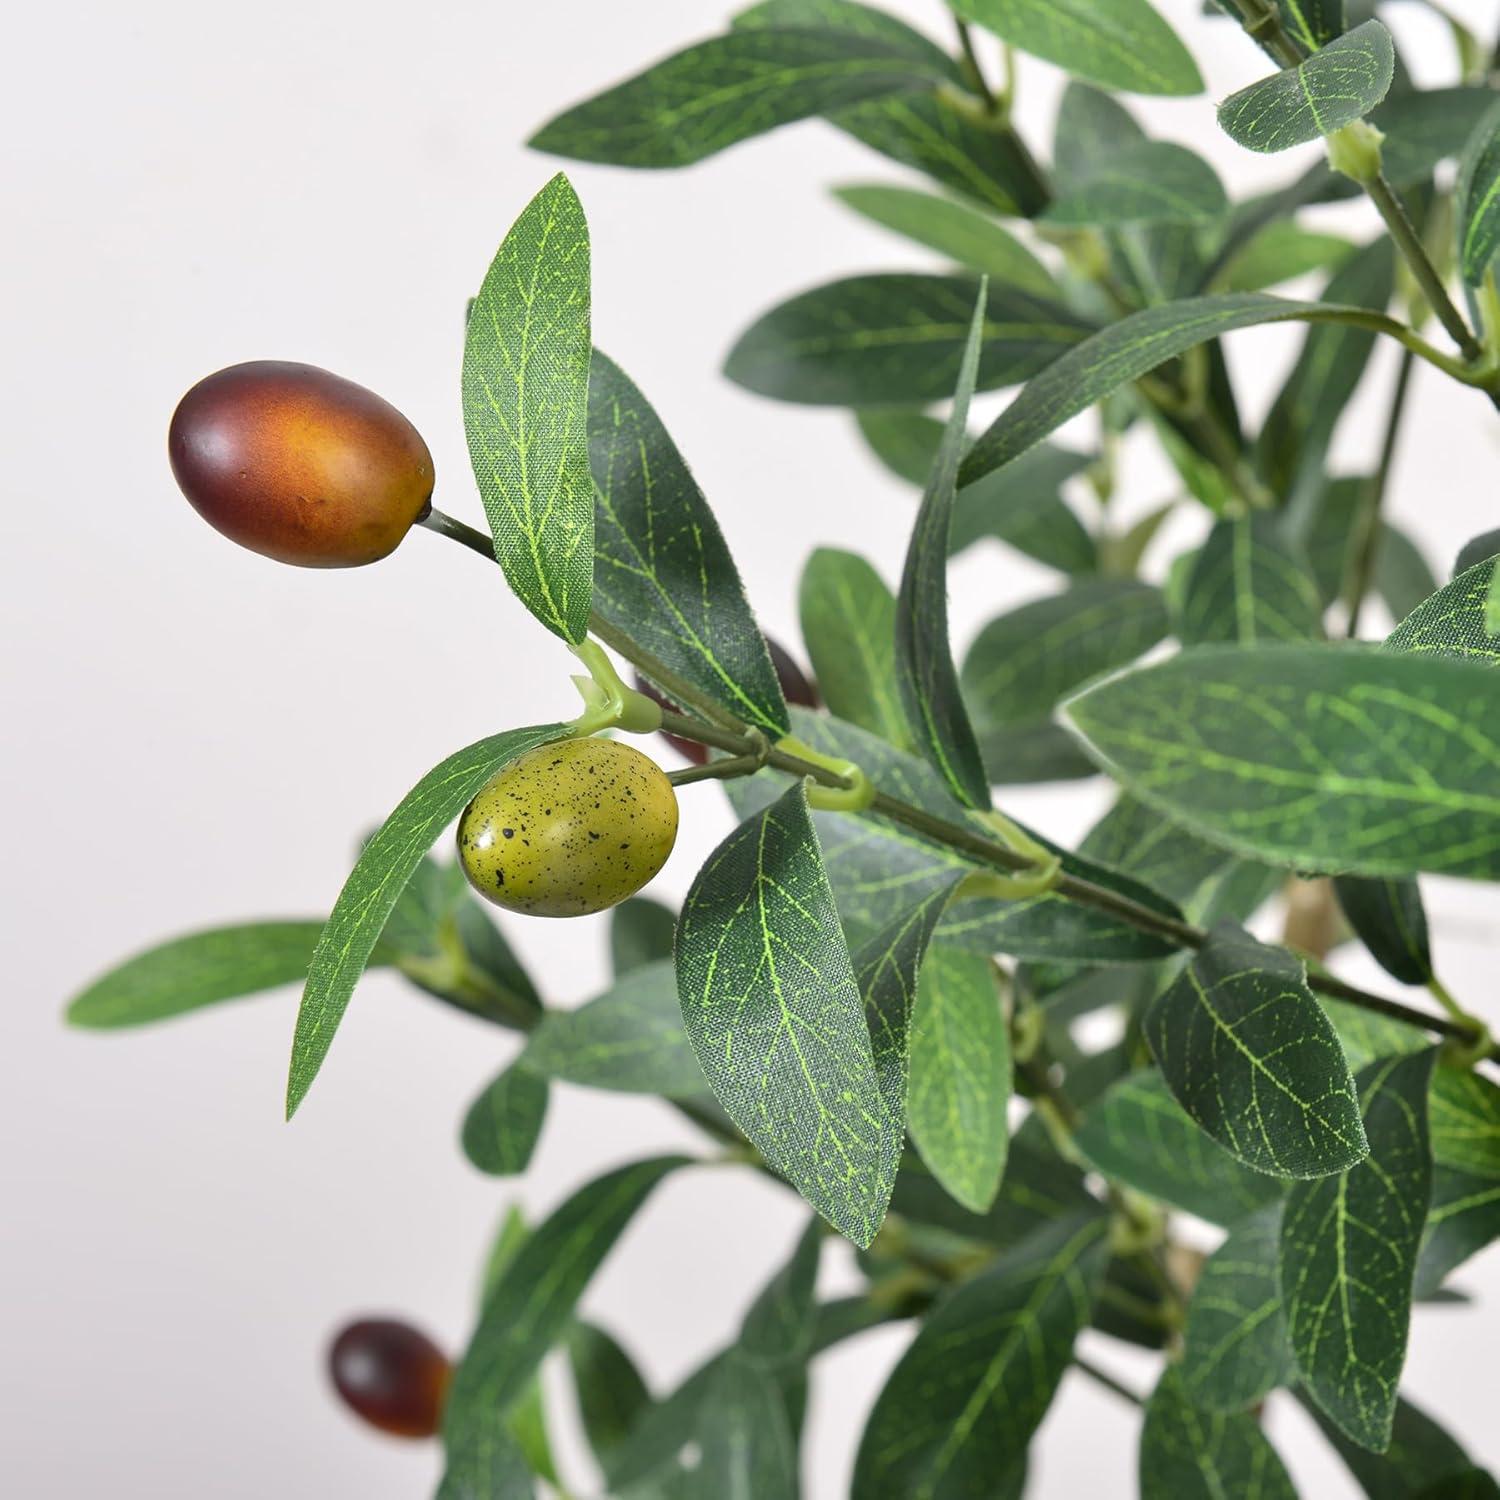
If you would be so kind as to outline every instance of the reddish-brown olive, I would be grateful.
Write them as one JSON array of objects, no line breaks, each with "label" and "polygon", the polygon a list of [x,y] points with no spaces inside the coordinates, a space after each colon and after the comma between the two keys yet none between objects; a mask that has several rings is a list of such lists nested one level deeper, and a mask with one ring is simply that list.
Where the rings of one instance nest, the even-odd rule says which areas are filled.
[{"label": "reddish-brown olive", "polygon": [[367,1423],[389,1434],[412,1439],[434,1436],[440,1428],[443,1405],[451,1375],[450,1362],[429,1338],[411,1325],[392,1319],[363,1319],[345,1326],[330,1346],[328,1360],[330,1379],[343,1402]]},{"label": "reddish-brown olive", "polygon": [[[816,688],[792,656],[774,639],[767,637],[765,641],[787,703],[813,709],[822,705]],[[695,764],[705,764],[708,750],[701,744],[664,733],[664,738],[685,758]],[[677,706],[637,673],[633,680],[637,689],[669,711],[679,711]]]},{"label": "reddish-brown olive", "polygon": [[373,562],[391,553],[430,504],[434,478],[432,457],[419,432],[398,410],[367,389],[314,366],[278,361],[255,361],[225,368],[199,382],[181,399],[170,424],[169,455],[176,482],[198,513],[221,533],[250,550],[285,563],[313,567],[350,567]]}]

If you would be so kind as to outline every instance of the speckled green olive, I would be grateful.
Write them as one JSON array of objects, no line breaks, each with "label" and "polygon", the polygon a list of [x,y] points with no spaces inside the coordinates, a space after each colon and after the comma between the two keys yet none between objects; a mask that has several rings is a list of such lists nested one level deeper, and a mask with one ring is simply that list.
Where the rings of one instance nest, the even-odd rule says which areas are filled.
[{"label": "speckled green olive", "polygon": [[281,562],[308,567],[356,567],[388,556],[429,506],[435,477],[431,455],[421,435],[399,411],[369,390],[314,366],[276,361],[256,361],[225,368],[199,382],[181,399],[169,430],[169,456],[177,484],[200,515],[223,534],[244,547]]},{"label": "speckled green olive", "polygon": [[629,744],[588,737],[538,747],[506,766],[479,792],[462,815],[458,830],[459,857],[469,881],[483,897],[504,908],[537,916],[568,917],[602,911],[629,897],[657,875],[672,851],[679,823],[675,790],[659,766]]}]

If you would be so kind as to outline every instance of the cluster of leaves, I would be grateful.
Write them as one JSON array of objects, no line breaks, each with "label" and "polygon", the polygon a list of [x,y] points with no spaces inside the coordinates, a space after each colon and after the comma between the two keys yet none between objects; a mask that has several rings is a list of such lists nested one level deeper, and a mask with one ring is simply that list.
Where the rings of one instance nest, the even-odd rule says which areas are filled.
[{"label": "cluster of leaves", "polygon": [[[668,1394],[652,1394],[619,1343],[575,1312],[591,1276],[657,1184],[691,1158],[639,1161],[588,1183],[531,1233],[509,1220],[447,1405],[445,1497],[521,1496],[555,1474],[534,1379],[549,1349],[567,1348],[590,1441],[613,1496],[794,1496],[809,1363],[832,1344],[898,1318],[915,1334],[871,1411],[854,1467],[854,1500],[1020,1495],[1030,1440],[1086,1328],[1166,1354],[1142,1424],[1139,1479],[1144,1496],[1291,1496],[1292,1484],[1257,1417],[1273,1390],[1305,1402],[1370,1496],[1497,1495],[1496,1483],[1398,1392],[1413,1305],[1500,1233],[1500,1087],[1475,1067],[1496,1055],[1476,1022],[1365,995],[1326,974],[1327,941],[1300,953],[1252,938],[1245,925],[1289,883],[1334,912],[1395,980],[1439,995],[1417,875],[1500,879],[1500,698],[1494,691],[1499,533],[1476,539],[1445,587],[1381,510],[1391,446],[1369,472],[1329,474],[1330,443],[1382,335],[1404,345],[1391,442],[1415,360],[1489,393],[1500,383],[1493,265],[1500,245],[1500,116],[1488,52],[1456,24],[1462,81],[1419,92],[1373,5],[1341,0],[1232,0],[1280,69],[1223,102],[1218,119],[1237,143],[1269,153],[1371,122],[1386,136],[1370,193],[1401,217],[1368,245],[1302,227],[1297,211],[1359,191],[1322,164],[1259,198],[1236,201],[1190,148],[1151,138],[1109,91],[1190,95],[1203,87],[1193,59],[1147,0],[951,0],[965,45],[957,58],[888,14],[848,0],[761,0],[731,27],[558,116],[534,138],[541,150],[632,167],[680,167],[780,125],[818,116],[931,183],[842,188],[842,203],[954,264],[953,271],[855,276],[799,294],[755,321],[728,355],[728,377],[776,400],[844,407],[875,456],[921,491],[898,589],[852,551],[818,550],[801,575],[801,622],[828,712],[789,711],[718,523],[674,442],[629,376],[589,343],[589,232],[567,178],[554,178],[508,234],[471,310],[462,389],[474,469],[505,578],[544,627],[571,644],[599,634],[719,737],[777,746],[765,768],[726,783],[740,822],[700,870],[679,913],[637,897],[612,917],[613,984],[580,1010],[550,1010],[458,874],[426,851],[493,771],[566,726],[512,729],[459,751],[422,779],[367,845],[329,920],[222,928],[155,949],[99,980],[70,1009],[82,1026],[132,1025],[305,977],[287,1101],[294,1110],[316,1075],[361,972],[387,964],[440,998],[526,1035],[521,1051],[468,1108],[461,1140],[476,1168],[502,1177],[527,1168],[555,1082],[664,1098],[732,1154],[788,1183],[815,1210],[789,1259],[753,1301],[736,1339]],[[955,661],[946,613],[948,558],[985,538],[1019,549],[1059,577],[1047,596],[1006,610]],[[1072,73],[1045,171],[978,70],[967,23]],[[1119,795],[1076,852],[1057,850],[993,811],[995,786],[1103,773]],[[1247,430],[1220,341],[1237,329],[1291,320],[1309,328],[1265,422]],[[1178,473],[1183,498],[1120,530],[1111,513],[1120,437],[1152,430]],[[1450,277],[1464,286],[1473,348],[1443,355],[1418,330]],[[1200,542],[1146,582],[1141,564],[1175,504],[1203,507]],[[855,1245],[865,1293],[819,1301],[819,1253],[830,1229]],[[1174,1210],[1223,1228],[1223,1245],[1191,1273],[1168,1234]],[[880,796],[840,809],[818,790],[819,773],[853,763]],[[1347,641],[1371,590],[1402,623],[1379,647]],[[1085,1054],[1074,1023],[1108,1007],[1123,1021],[1119,1042]],[[1020,394],[984,432],[968,430],[971,394],[1016,385]],[[1098,451],[1059,446],[1055,430],[1098,409]],[[1291,300],[1266,290],[1310,273],[1327,276],[1320,300]]]}]

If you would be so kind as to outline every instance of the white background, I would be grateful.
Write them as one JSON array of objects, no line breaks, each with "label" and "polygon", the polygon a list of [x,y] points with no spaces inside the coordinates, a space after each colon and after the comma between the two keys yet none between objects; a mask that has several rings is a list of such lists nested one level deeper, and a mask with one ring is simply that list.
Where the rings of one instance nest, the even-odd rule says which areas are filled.
[{"label": "white background", "polygon": [[[440,504],[477,521],[457,405],[462,312],[507,224],[556,166],[520,145],[557,108],[714,29],[732,7],[698,0],[552,5],[262,0],[256,7],[87,0],[24,8],[9,19],[0,125],[7,227],[0,253],[4,522],[5,945],[0,1489],[29,1497],[418,1497],[431,1487],[436,1455],[362,1431],[327,1396],[320,1350],[340,1319],[375,1308],[411,1315],[452,1348],[465,1336],[487,1237],[511,1200],[538,1214],[602,1168],[691,1138],[658,1106],[563,1089],[525,1184],[493,1183],[466,1167],[455,1142],[463,1105],[512,1050],[511,1039],[374,977],[362,986],[310,1103],[290,1128],[279,1113],[295,997],[287,992],[133,1035],[69,1034],[58,1019],[66,995],[123,953],[181,929],[252,915],[326,912],[360,835],[439,757],[488,731],[570,713],[569,661],[475,558],[421,533],[382,566],[341,574],[282,569],[221,542],[180,501],[166,469],[163,432],[176,396],[206,371],[255,356],[321,363],[379,390],[417,421],[437,456]],[[863,456],[841,414],[780,407],[733,389],[716,372],[733,335],[769,303],[836,273],[919,265],[924,258],[830,203],[830,182],[898,178],[898,170],[813,122],[674,175],[571,168],[594,227],[597,337],[652,396],[714,502],[764,624],[794,643],[796,574],[812,543],[852,544],[895,577],[914,500]],[[751,1288],[787,1249],[802,1216],[791,1196],[740,1171],[687,1173],[663,1187],[587,1296],[586,1310],[624,1335],[658,1384],[670,1383],[732,1330]],[[1443,571],[1466,537],[1495,525],[1496,417],[1482,401],[1421,372],[1390,503]],[[1500,1340],[1500,1258],[1463,1273],[1480,1306],[1417,1313],[1409,1389],[1448,1417],[1477,1458],[1498,1461],[1491,1352]],[[1041,1432],[1033,1495],[1130,1494],[1136,1422],[1122,1404],[1072,1375]],[[850,1344],[819,1366],[806,1471],[814,1500],[842,1495],[862,1415],[904,1339],[891,1331]],[[1452,987],[1494,1020],[1490,891],[1433,884],[1438,957]],[[603,926],[505,920],[552,1002],[574,1004],[603,980]],[[954,572],[959,634],[1049,585],[1017,557],[980,548]],[[1241,193],[1303,165],[1251,158],[1220,137],[1202,100],[1140,103],[1153,128],[1209,152]],[[1219,98],[1264,70],[1251,47],[1192,0],[1163,0]],[[1353,1493],[1303,1416],[1278,1399],[1271,1425],[1310,1496]],[[684,835],[660,886],[678,896],[728,821],[717,791],[686,792]],[[1296,334],[1236,335],[1233,362],[1261,410]],[[1100,809],[1097,791],[1061,788],[1012,799],[1055,833],[1072,836]],[[1444,30],[1425,11],[1399,4],[1392,15],[1425,80],[1452,66]],[[1345,462],[1369,465],[1389,362],[1383,361],[1340,442]],[[1020,114],[1033,140],[1047,141],[1059,77],[1026,61]],[[1130,505],[1143,511],[1170,483],[1151,455],[1131,450]],[[1097,1340],[1093,1353],[1145,1389],[1148,1364]],[[938,0],[891,6],[945,35]],[[1488,0],[1449,0],[1476,23],[1494,23]],[[1355,957],[1350,975],[1390,985]]]}]

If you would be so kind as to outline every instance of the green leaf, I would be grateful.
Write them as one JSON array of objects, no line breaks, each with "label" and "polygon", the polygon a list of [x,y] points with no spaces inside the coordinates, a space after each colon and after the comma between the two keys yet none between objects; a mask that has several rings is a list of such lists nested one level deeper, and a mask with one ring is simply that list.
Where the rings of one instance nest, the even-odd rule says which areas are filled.
[{"label": "green leaf", "polygon": [[545,627],[572,644],[582,641],[588,631],[593,567],[594,500],[586,437],[590,347],[590,244],[583,210],[567,177],[559,173],[537,194],[506,235],[486,275],[467,320],[462,379],[464,424],[471,462],[499,560],[511,589]]},{"label": "green leaf", "polygon": [[1380,21],[1371,20],[1330,42],[1297,67],[1281,71],[1230,96],[1218,108],[1219,124],[1239,144],[1258,153],[1274,153],[1325,136],[1369,114],[1387,95],[1394,73],[1394,50],[1390,34]]},{"label": "green leaf", "polygon": [[1229,204],[1214,168],[1193,152],[1175,143],[1145,140],[1101,156],[1081,175],[1073,179],[1040,217],[1042,222],[1068,227],[1095,226],[1107,227],[1144,224],[1199,224],[1216,220],[1228,213]]},{"label": "green leaf", "polygon": [[919,751],[938,770],[957,801],[980,810],[990,806],[990,790],[973,731],[961,695],[948,632],[947,563],[958,468],[965,438],[968,409],[973,391],[985,318],[986,286],[981,283],[948,422],[927,485],[909,543],[896,607],[895,636],[896,677],[905,716]]},{"label": "green leaf", "polygon": [[1343,1171],[1368,1155],[1355,1089],[1335,1030],[1306,984],[1302,962],[1286,950],[1263,945],[1230,923],[1215,928],[1188,968],[1152,1006],[1145,1020],[1145,1034],[1173,1096],[1199,1126],[1247,1166],[1278,1177],[1323,1178]]},{"label": "green leaf", "polygon": [[317,921],[265,921],[211,929],[186,935],[140,953],[95,980],[70,1000],[65,1015],[70,1025],[94,1029],[110,1029],[140,1025],[187,1013],[208,1005],[253,994],[304,979],[323,924]]},{"label": "green leaf", "polygon": [[671,958],[654,960],[627,973],[602,995],[574,1010],[548,1012],[529,1037],[524,1056],[526,1066],[545,1077],[616,1092],[654,1094],[670,1098],[694,1098],[707,1092],[703,1072],[683,1028]]},{"label": "green leaf", "polygon": [[803,571],[799,593],[801,631],[823,699],[831,713],[865,729],[900,748],[909,748],[910,737],[896,682],[894,646],[896,607],[894,596],[872,566],[856,554],[829,548],[814,549]]},{"label": "green leaf", "polygon": [[697,1436],[702,1459],[694,1473],[694,1492],[729,1500],[795,1500],[798,1493],[796,1452],[781,1391],[769,1373],[746,1360],[731,1356],[719,1364],[703,1395],[698,1413]]},{"label": "green leaf", "polygon": [[444,1473],[434,1500],[535,1500],[535,1486],[530,1467],[517,1440],[503,1424],[492,1421],[467,1430],[460,1441],[449,1446]]},{"label": "green leaf", "polygon": [[1397,875],[1426,870],[1485,879],[1500,874],[1495,771],[1500,742],[1500,706],[1488,669],[1471,662],[1426,659],[1349,645],[1309,645],[1247,649],[1203,648],[1087,688],[1062,708],[1097,760],[1134,793],[1218,843],[1302,869]]},{"label": "green leaf", "polygon": [[731,24],[737,29],[762,28],[827,28],[845,34],[880,41],[922,63],[929,72],[960,84],[963,76],[955,61],[920,31],[886,11],[852,0],[760,0],[732,17]]},{"label": "green leaf", "polygon": [[[1055,707],[1070,692],[1096,675],[1130,663],[1162,639],[1168,631],[1167,611],[1160,590],[1134,580],[1100,577],[1080,580],[1061,593],[1022,606],[986,624],[970,649],[961,671],[962,690],[978,735],[989,779],[1000,783],[1092,773],[1052,715]],[[1018,774],[1040,770],[1040,777]]]},{"label": "green leaf", "polygon": [[448,757],[419,781],[365,846],[337,900],[312,957],[296,1025],[287,1093],[287,1118],[295,1112],[319,1071],[357,982],[375,948],[388,917],[422,859],[441,832],[498,770],[525,752],[565,734],[565,726],[552,724],[508,731],[477,742]]},{"label": "green leaf", "polygon": [[670,908],[650,898],[635,896],[611,910],[609,921],[609,937],[612,971],[617,979],[656,960],[670,958],[673,953],[676,914]]},{"label": "green leaf", "polygon": [[949,0],[952,7],[962,18],[976,22],[1019,49],[1053,63],[1071,74],[1110,88],[1151,95],[1191,95],[1201,92],[1203,83],[1196,64],[1170,27],[1145,0]]},{"label": "green leaf", "polygon": [[[1310,499],[1311,513],[1298,528],[1317,582],[1321,601],[1329,605],[1342,594],[1359,538],[1357,518],[1367,502],[1371,476],[1330,477]],[[1396,619],[1402,619],[1439,588],[1426,562],[1407,536],[1388,524],[1382,524],[1377,545],[1374,586]],[[1313,468],[1304,468],[1303,479],[1315,483]]]},{"label": "green leaf", "polygon": [[1321,608],[1309,564],[1285,538],[1279,516],[1266,512],[1256,512],[1218,521],[1198,554],[1189,577],[1175,633],[1185,646],[1230,642],[1247,645],[1279,640],[1306,640],[1320,634]]},{"label": "green leaf", "polygon": [[1292,1187],[1286,1203],[1281,1242],[1280,1272],[1291,1342],[1300,1369],[1314,1399],[1351,1440],[1379,1452],[1390,1440],[1399,1379],[1406,1353],[1413,1279],[1432,1183],[1426,1100],[1435,1052],[1430,1050],[1373,1064],[1360,1072],[1358,1083],[1370,1147],[1368,1160],[1333,1178]]},{"label": "green leaf", "polygon": [[1216,1500],[1232,1495],[1237,1500],[1296,1500],[1297,1493],[1286,1470],[1256,1418],[1249,1413],[1207,1411],[1195,1405],[1179,1367],[1168,1365],[1147,1405],[1142,1432],[1139,1459],[1140,1494],[1148,1500]]},{"label": "green leaf", "polygon": [[1369,1500],[1414,1500],[1428,1492],[1428,1486],[1467,1472],[1470,1461],[1463,1449],[1439,1424],[1405,1399],[1398,1398],[1389,1448],[1381,1455],[1351,1443],[1318,1407],[1300,1390],[1297,1396],[1339,1454]]},{"label": "green leaf", "polygon": [[1276,0],[1283,23],[1289,35],[1307,52],[1316,51],[1343,33],[1347,25],[1343,0]]},{"label": "green leaf", "polygon": [[[1003,477],[990,475],[957,492],[950,531],[950,556],[955,556],[986,537],[993,537],[1047,565],[1069,573],[1090,573],[1098,567],[1096,543],[1061,497],[1060,488],[1094,461],[1090,455],[1043,443],[1008,466]],[[897,475],[923,488],[942,440],[943,423],[915,411],[876,409],[857,412],[859,430],[877,457]]]},{"label": "green leaf", "polygon": [[1086,1112],[1076,1136],[1079,1149],[1098,1170],[1146,1194],[1213,1223],[1231,1226],[1279,1197],[1285,1185],[1276,1178],[1240,1164],[1197,1125],[1174,1100],[1161,1073],[1151,1069],[1136,1072],[1112,1085]]},{"label": "green leaf", "polygon": [[461,1141],[466,1158],[480,1171],[500,1177],[522,1174],[529,1164],[544,1122],[550,1095],[546,1079],[518,1060],[500,1072],[473,1101],[463,1121]]},{"label": "green leaf", "polygon": [[1368,951],[1387,972],[1406,985],[1426,985],[1433,977],[1427,921],[1418,884],[1414,878],[1338,876],[1333,883],[1341,908]]},{"label": "green leaf", "polygon": [[573,1324],[567,1334],[567,1349],[582,1425],[591,1449],[607,1479],[611,1477],[611,1462],[634,1427],[652,1409],[652,1397],[634,1361],[614,1337],[597,1326],[580,1321]]},{"label": "green leaf", "polygon": [[[1288,497],[1299,480],[1314,479],[1321,483],[1334,430],[1364,376],[1376,339],[1372,330],[1340,324],[1325,324],[1309,328],[1297,361],[1265,421],[1255,444],[1254,457],[1257,468],[1277,496]],[[1331,278],[1324,291],[1323,302],[1384,311],[1395,290],[1395,254],[1390,240],[1384,237],[1363,248]]]},{"label": "green leaf", "polygon": [[1439,1165],[1434,1168],[1431,1200],[1415,1278],[1416,1294],[1427,1296],[1440,1287],[1450,1272],[1500,1237],[1500,1180]]},{"label": "green leaf", "polygon": [[1434,1070],[1429,1101],[1430,1134],[1435,1163],[1484,1176],[1500,1178],[1500,1088],[1490,1079],[1459,1067],[1440,1067]]},{"label": "green leaf", "polygon": [[1483,85],[1394,92],[1369,118],[1387,137],[1382,144],[1383,168],[1388,179],[1396,188],[1412,188],[1429,179],[1441,161],[1461,156],[1494,101],[1494,90]]},{"label": "green leaf", "polygon": [[1005,1165],[1009,1137],[1008,1116],[1012,1068],[1009,1032],[994,964],[983,955],[939,944],[929,949],[920,971],[917,999],[910,1023],[910,1072],[907,1122],[912,1141],[933,1173],[954,1198],[977,1215],[985,1213],[994,1202]]},{"label": "green leaf", "polygon": [[1309,230],[1291,220],[1277,220],[1267,225],[1251,238],[1242,250],[1230,260],[1222,275],[1221,287],[1224,292],[1257,292],[1320,270],[1338,270],[1355,253],[1356,245],[1341,236]]},{"label": "green leaf", "polygon": [[685,1157],[669,1156],[633,1163],[600,1176],[573,1194],[522,1244],[489,1293],[465,1355],[455,1371],[444,1411],[444,1442],[450,1455],[463,1451],[477,1433],[492,1427],[523,1393],[548,1349],[566,1330],[578,1300],[592,1276],[652,1190],[669,1173],[687,1162]]},{"label": "green leaf", "polygon": [[1458,657],[1490,667],[1500,662],[1500,634],[1491,634],[1487,628],[1486,609],[1498,559],[1491,558],[1470,566],[1408,614],[1385,641],[1386,648],[1407,653]]},{"label": "green leaf", "polygon": [[760,1292],[744,1318],[736,1351],[737,1357],[761,1367],[775,1369],[804,1362],[811,1348],[813,1308],[822,1237],[820,1221],[814,1216],[799,1237],[788,1261]]},{"label": "green leaf", "polygon": [[[932,843],[901,826],[871,815],[821,812],[814,816],[826,868],[838,900],[840,920],[858,943],[905,916],[919,899],[977,867],[948,846]],[[1034,959],[1072,958],[1105,961],[1157,958],[1176,952],[1176,946],[1103,912],[1050,894],[1024,901],[1002,902],[987,899],[957,906],[943,919],[944,940],[981,952]],[[794,734],[821,754],[858,763],[882,790],[946,820],[963,824],[968,816],[930,765],[830,716],[794,709]],[[1106,886],[1169,915],[1182,916],[1176,906],[1138,881],[1080,856],[1059,850],[1065,870]],[[786,782],[779,774],[765,773],[730,785],[740,815],[773,801]]]},{"label": "green leaf", "polygon": [[885,1212],[900,1148],[899,1133],[882,1099],[861,1000],[801,784],[795,784],[770,806],[746,819],[711,855],[692,886],[678,923],[677,978],[684,1025],[704,1073],[721,1105],[767,1159],[837,1229],[863,1248],[873,1239]]},{"label": "green leaf", "polygon": [[[795,403],[843,406],[917,405],[949,397],[957,382],[979,283],[972,277],[890,273],[847,278],[806,291],[766,313],[742,335],[727,358],[724,371],[731,380],[758,394]],[[986,390],[1023,382],[1087,336],[1090,327],[1061,304],[1008,287],[988,298],[975,389]]]},{"label": "green leaf", "polygon": [[955,1288],[924,1321],[878,1397],[859,1445],[852,1489],[853,1500],[949,1500],[992,1493],[998,1477],[1020,1462],[1070,1360],[1075,1337],[1087,1325],[1107,1257],[1106,1220],[1099,1214],[1069,1217],[1041,1228],[983,1272]]},{"label": "green leaf", "polygon": [[1282,1205],[1274,1201],[1237,1224],[1203,1267],[1188,1306],[1181,1371],[1184,1389],[1193,1404],[1207,1411],[1245,1411],[1292,1378],[1295,1367],[1288,1336],[1277,1267]]},{"label": "green leaf", "polygon": [[787,732],[786,708],[778,679],[721,531],[685,462],[650,404],[618,366],[596,350],[593,359],[588,428],[590,457],[597,490],[595,597],[597,610],[615,627],[652,653],[664,666],[741,719],[779,738]]},{"label": "green leaf", "polygon": [[1186,299],[1129,315],[1063,353],[1034,378],[975,443],[966,456],[959,479],[964,486],[1014,460],[1074,416],[1121,387],[1193,347],[1240,328],[1291,320],[1338,321],[1350,311],[1322,304],[1294,302],[1258,293]]},{"label": "green leaf", "polygon": [[892,185],[850,185],[834,189],[834,196],[858,214],[944,256],[975,273],[987,275],[994,287],[1011,287],[1044,298],[1059,299],[1060,291],[1050,271],[1010,232],[987,215],[959,201],[926,191]]},{"label": "green leaf", "polygon": [[574,159],[643,168],[681,168],[774,128],[879,96],[929,85],[941,72],[886,39],[827,28],[777,28],[743,28],[684,49],[618,85],[563,112],[538,130],[528,143],[536,149]]},{"label": "green leaf", "polygon": [[1480,285],[1500,249],[1500,100],[1496,100],[1477,126],[1464,152],[1456,194],[1456,204],[1459,229],[1460,267],[1464,280],[1472,286]]},{"label": "green leaf", "polygon": [[1127,108],[1111,95],[1074,79],[1067,83],[1058,107],[1052,142],[1054,176],[1064,190],[1085,179],[1105,158],[1134,149],[1149,138]]}]

